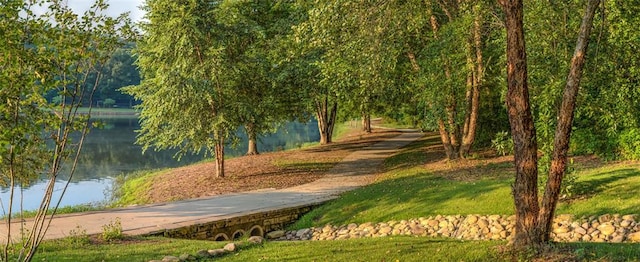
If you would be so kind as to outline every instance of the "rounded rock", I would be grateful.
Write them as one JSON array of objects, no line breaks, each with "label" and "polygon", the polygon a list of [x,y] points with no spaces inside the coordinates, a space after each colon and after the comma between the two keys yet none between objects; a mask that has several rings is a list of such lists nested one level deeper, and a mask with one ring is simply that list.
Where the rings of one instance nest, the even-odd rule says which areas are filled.
[{"label": "rounded rock", "polygon": [[616,232],[616,228],[610,223],[608,222],[598,226],[597,229],[603,234],[607,236],[612,234],[612,233]]},{"label": "rounded rock", "polygon": [[236,249],[236,244],[234,243],[229,243],[227,244],[222,248],[226,251],[230,252],[234,252]]}]

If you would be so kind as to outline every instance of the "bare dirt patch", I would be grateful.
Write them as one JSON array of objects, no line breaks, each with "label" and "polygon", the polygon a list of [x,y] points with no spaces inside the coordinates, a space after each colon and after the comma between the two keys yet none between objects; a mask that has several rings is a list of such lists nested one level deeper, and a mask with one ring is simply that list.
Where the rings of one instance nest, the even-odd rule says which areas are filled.
[{"label": "bare dirt patch", "polygon": [[324,176],[326,171],[338,163],[350,153],[383,140],[399,135],[400,132],[388,130],[375,130],[370,134],[354,131],[350,132],[342,139],[331,144],[303,149],[266,153],[229,159],[225,161],[226,178],[214,178],[214,162],[206,162],[173,169],[153,178],[151,185],[147,191],[146,196],[151,203],[156,203],[204,197],[239,192],[270,188],[280,189],[312,182]]}]

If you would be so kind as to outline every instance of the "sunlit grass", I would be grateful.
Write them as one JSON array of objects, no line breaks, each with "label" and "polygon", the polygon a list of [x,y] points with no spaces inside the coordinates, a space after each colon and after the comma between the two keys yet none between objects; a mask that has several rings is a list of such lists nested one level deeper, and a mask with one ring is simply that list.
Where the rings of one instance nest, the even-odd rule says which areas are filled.
[{"label": "sunlit grass", "polygon": [[[488,175],[470,179],[453,180],[439,172],[433,172],[425,168],[423,147],[438,142],[431,137],[408,146],[405,150],[386,160],[385,165],[390,171],[381,176],[376,183],[345,193],[339,198],[313,210],[292,226],[292,228],[303,228],[313,226],[322,226],[326,224],[341,225],[351,223],[380,222],[438,215],[497,214],[512,215],[515,209],[511,192],[512,177],[508,175],[494,175],[496,164],[482,165],[476,166],[474,172]],[[570,201],[563,201],[558,205],[557,214],[573,214],[577,217],[606,214],[640,214],[640,169],[640,163],[628,163],[626,164],[612,164],[598,168],[584,169],[577,174],[578,178],[576,188],[577,198]]]},{"label": "sunlit grass", "polygon": [[640,214],[640,164],[633,162],[631,163],[623,163],[608,165],[593,169],[588,169],[578,172],[578,178],[576,182],[576,189],[577,199],[566,202],[561,202],[558,206],[558,213],[564,213],[573,214],[579,217],[609,213],[610,214]]},{"label": "sunlit grass", "polygon": [[253,247],[246,250],[242,250],[236,255],[230,255],[214,261],[502,261],[506,261],[494,254],[495,247],[505,243],[488,241],[478,242],[461,241],[450,239],[440,239],[404,236],[392,237],[345,240],[323,241],[270,242],[262,246]]},{"label": "sunlit grass", "polygon": [[154,177],[161,175],[170,170],[171,169],[161,169],[159,170],[148,170],[138,171],[125,175],[121,175],[115,178],[112,195],[114,199],[112,201],[111,206],[116,207],[140,204],[147,204],[149,201],[146,195]]},{"label": "sunlit grass", "polygon": [[94,245],[90,244],[78,245],[73,245],[67,240],[48,241],[41,245],[39,251],[33,261],[133,261],[140,261],[161,260],[166,255],[179,256],[182,254],[195,254],[198,250],[205,249],[212,249],[221,248],[226,243],[198,240],[187,240],[163,238],[140,238],[139,242],[121,243],[123,244],[113,243]]}]

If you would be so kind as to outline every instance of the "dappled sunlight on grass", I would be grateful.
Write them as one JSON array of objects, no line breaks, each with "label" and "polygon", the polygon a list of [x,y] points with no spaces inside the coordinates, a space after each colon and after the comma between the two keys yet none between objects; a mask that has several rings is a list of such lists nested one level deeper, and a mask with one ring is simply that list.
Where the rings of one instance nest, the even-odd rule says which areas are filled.
[{"label": "dappled sunlight on grass", "polygon": [[579,217],[605,213],[636,214],[640,214],[640,164],[636,163],[620,164],[610,165],[594,169],[586,169],[579,173],[576,188],[577,197],[573,200],[559,204],[558,209],[558,213],[570,213]]},{"label": "dappled sunlight on grass", "polygon": [[493,180],[489,179],[465,182],[455,182],[427,173],[420,167],[387,174],[383,180],[366,187],[345,193],[338,199],[313,211],[309,215],[317,226],[329,223],[336,225],[351,223],[378,222],[414,218],[433,215],[462,214],[511,214],[513,210],[513,202],[510,194],[508,181]]}]

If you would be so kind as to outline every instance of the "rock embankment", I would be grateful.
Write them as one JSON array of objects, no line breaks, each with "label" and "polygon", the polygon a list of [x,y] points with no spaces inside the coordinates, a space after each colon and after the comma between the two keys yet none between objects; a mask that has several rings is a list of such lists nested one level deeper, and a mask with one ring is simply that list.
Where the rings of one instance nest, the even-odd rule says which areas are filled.
[{"label": "rock embankment", "polygon": [[[308,228],[295,231],[274,231],[267,234],[267,239],[284,240],[335,240],[368,237],[380,237],[396,235],[406,235],[440,237],[445,237],[469,240],[511,240],[514,229],[515,216],[496,215],[457,215],[443,216],[439,215],[430,217],[423,217],[415,219],[377,223],[350,224],[339,226],[327,225],[323,227]],[[554,219],[551,237],[553,241],[562,242],[609,242],[614,243],[631,242],[636,243],[640,242],[640,223],[636,221],[636,215],[619,215],[603,215],[577,219],[572,215],[559,215]]]}]

